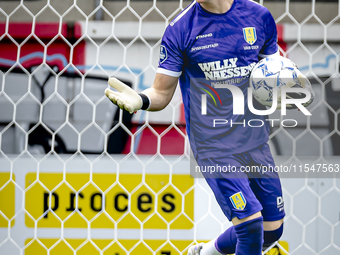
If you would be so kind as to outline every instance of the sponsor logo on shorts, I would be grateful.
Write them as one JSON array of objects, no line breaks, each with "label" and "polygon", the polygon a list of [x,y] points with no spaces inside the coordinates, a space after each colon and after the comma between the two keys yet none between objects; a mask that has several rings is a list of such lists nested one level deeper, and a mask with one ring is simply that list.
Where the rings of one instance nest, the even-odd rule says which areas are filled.
[{"label": "sponsor logo on shorts", "polygon": [[165,46],[161,45],[160,48],[160,52],[159,57],[160,59],[160,63],[162,63],[166,60],[168,56],[167,55],[167,51]]},{"label": "sponsor logo on shorts", "polygon": [[280,210],[278,211],[282,211],[284,206],[284,202],[282,196],[278,196],[280,197],[277,197],[277,208]]},{"label": "sponsor logo on shorts", "polygon": [[229,197],[234,208],[238,210],[244,210],[244,209],[246,205],[246,201],[242,193],[243,192],[239,192],[237,193],[236,193]]}]

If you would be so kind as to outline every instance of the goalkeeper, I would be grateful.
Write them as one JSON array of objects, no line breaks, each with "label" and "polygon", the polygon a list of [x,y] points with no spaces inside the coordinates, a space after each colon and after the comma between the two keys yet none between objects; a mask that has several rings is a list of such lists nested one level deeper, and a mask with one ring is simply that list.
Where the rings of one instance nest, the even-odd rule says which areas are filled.
[{"label": "goalkeeper", "polygon": [[[237,253],[235,255],[261,255],[262,245],[269,245],[279,239],[283,231],[284,206],[280,181],[277,173],[270,172],[262,173],[247,173],[240,171],[241,166],[273,166],[274,162],[268,146],[269,128],[267,124],[260,127],[250,127],[243,124],[252,119],[262,119],[265,124],[265,116],[257,116],[250,112],[247,105],[247,96],[248,80],[251,69],[260,58],[278,54],[277,34],[275,21],[267,9],[252,1],[246,0],[198,0],[193,2],[176,17],[167,28],[163,36],[160,49],[159,67],[152,87],[138,94],[127,86],[114,78],[109,79],[109,85],[117,90],[106,89],[105,94],[115,104],[131,113],[139,110],[160,111],[168,105],[179,81],[185,110],[186,126],[192,151],[198,165],[203,167],[216,166],[234,166],[239,171],[213,174],[204,173],[207,182],[211,188],[223,212],[234,225],[209,243],[193,245],[189,249],[188,255],[213,255]],[[243,115],[233,115],[233,100],[230,91],[224,88],[215,88],[218,84],[234,85],[243,91],[245,99]],[[201,98],[204,93],[210,95],[204,115],[201,105]],[[235,125],[213,125],[215,119],[228,119]]]}]

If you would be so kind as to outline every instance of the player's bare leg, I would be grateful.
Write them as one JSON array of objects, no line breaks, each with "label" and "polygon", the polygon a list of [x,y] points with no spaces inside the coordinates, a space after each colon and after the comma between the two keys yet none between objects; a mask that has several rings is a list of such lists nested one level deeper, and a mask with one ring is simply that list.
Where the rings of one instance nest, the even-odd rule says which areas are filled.
[{"label": "player's bare leg", "polygon": [[245,222],[248,221],[258,218],[262,216],[261,213],[262,212],[258,212],[250,216],[246,217],[242,219],[238,219],[237,217],[234,217],[232,220],[233,225],[235,226]]},{"label": "player's bare leg", "polygon": [[283,219],[275,221],[264,221],[263,223],[264,231],[272,231],[277,229],[280,228],[283,223]]}]

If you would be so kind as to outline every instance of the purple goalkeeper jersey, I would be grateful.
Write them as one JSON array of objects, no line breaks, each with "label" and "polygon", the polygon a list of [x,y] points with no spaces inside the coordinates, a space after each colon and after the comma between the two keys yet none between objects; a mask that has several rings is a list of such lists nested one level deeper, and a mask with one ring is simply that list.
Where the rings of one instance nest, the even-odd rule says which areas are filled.
[{"label": "purple goalkeeper jersey", "polygon": [[[259,58],[274,54],[278,51],[276,24],[270,12],[264,7],[252,1],[246,0],[234,0],[232,7],[227,13],[221,14],[210,13],[202,8],[200,4],[194,1],[171,22],[164,33],[160,49],[160,60],[157,72],[179,78],[185,112],[186,125],[191,147],[195,156],[200,155],[201,158],[216,157],[248,151],[268,141],[269,129],[269,122],[265,120],[266,116],[256,116],[248,109],[247,100],[247,91],[250,72]],[[231,85],[236,86],[243,92],[244,98],[242,102],[244,109],[244,114],[233,114],[233,99],[231,91],[226,88],[220,88],[225,85]]]}]

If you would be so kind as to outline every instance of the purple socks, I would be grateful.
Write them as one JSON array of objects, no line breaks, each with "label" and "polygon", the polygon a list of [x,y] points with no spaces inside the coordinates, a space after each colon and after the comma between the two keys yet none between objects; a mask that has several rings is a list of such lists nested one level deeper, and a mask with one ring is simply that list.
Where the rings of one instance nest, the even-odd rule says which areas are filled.
[{"label": "purple socks", "polygon": [[[278,240],[281,236],[283,232],[283,223],[278,229],[271,231],[263,231],[263,219],[264,218],[260,217],[229,228],[217,238],[215,243],[215,247],[220,253],[225,254],[232,254],[236,252],[236,255],[251,254],[261,254],[262,247],[262,243],[267,246]],[[238,239],[239,237],[242,243],[238,243]],[[264,242],[261,241],[264,240]]]},{"label": "purple socks", "polygon": [[216,249],[223,254],[223,253],[230,254],[234,253],[237,255],[261,255],[262,251],[263,235],[263,216],[240,224],[230,228],[218,237],[215,244]]}]

